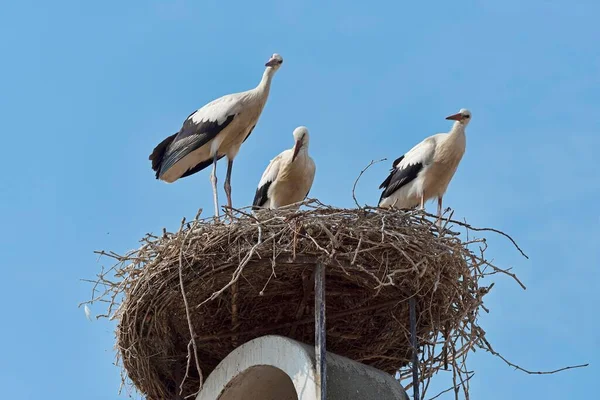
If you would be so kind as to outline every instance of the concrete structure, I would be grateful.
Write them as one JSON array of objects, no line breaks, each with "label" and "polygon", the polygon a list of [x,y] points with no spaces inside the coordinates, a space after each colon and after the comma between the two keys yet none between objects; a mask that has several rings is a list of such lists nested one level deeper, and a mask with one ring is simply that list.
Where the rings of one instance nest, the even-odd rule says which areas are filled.
[{"label": "concrete structure", "polygon": [[[206,380],[196,400],[317,400],[317,387],[315,383],[314,354],[314,347],[280,336],[264,336],[248,342],[231,352],[217,367]],[[409,400],[400,383],[387,373],[331,353],[327,353],[327,400]]]}]

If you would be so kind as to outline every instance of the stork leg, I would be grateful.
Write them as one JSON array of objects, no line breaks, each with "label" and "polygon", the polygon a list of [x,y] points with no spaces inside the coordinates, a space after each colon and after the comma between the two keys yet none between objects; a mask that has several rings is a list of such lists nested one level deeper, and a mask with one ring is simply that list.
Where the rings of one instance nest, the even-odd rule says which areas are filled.
[{"label": "stork leg", "polygon": [[231,173],[233,164],[233,160],[229,158],[228,163],[228,165],[225,183],[224,188],[226,193],[228,205],[228,209],[230,214],[230,218],[232,215],[232,206],[231,191],[231,187],[230,183],[231,179]]},{"label": "stork leg", "polygon": [[420,208],[422,211],[424,208],[424,195],[421,195]]},{"label": "stork leg", "polygon": [[218,194],[217,189],[217,181],[216,170],[218,158],[218,152],[215,152],[213,160],[213,168],[212,172],[210,176],[210,180],[212,184],[213,193],[213,197],[215,210],[215,218],[219,218]]},{"label": "stork leg", "polygon": [[439,196],[438,199],[438,208],[437,213],[438,217],[437,222],[438,228],[441,228],[441,224],[442,208],[442,196]]}]

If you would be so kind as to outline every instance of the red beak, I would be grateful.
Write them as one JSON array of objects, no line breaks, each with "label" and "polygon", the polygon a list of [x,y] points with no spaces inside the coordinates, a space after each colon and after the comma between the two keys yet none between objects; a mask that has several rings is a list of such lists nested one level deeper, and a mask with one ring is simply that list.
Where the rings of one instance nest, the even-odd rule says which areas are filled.
[{"label": "red beak", "polygon": [[293,156],[292,158],[292,162],[294,161],[296,157],[299,152],[299,151],[302,146],[302,145],[301,141],[296,141],[294,148]]},{"label": "red beak", "polygon": [[461,113],[457,113],[457,114],[452,115],[445,118],[447,120],[453,120],[458,121],[462,120],[463,117]]}]

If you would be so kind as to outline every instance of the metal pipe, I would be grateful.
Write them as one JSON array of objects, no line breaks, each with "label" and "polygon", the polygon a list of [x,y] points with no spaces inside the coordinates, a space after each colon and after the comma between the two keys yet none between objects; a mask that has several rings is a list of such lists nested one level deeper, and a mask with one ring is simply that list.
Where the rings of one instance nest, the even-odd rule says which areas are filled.
[{"label": "metal pipe", "polygon": [[412,364],[413,386],[413,396],[414,400],[419,400],[419,365],[417,344],[416,321],[416,302],[413,296],[409,300],[410,325],[410,329],[412,352]]},{"label": "metal pipe", "polygon": [[325,266],[319,262],[315,267],[315,353],[317,396],[317,400],[326,400],[326,395],[327,372],[326,369],[326,335],[325,294]]}]

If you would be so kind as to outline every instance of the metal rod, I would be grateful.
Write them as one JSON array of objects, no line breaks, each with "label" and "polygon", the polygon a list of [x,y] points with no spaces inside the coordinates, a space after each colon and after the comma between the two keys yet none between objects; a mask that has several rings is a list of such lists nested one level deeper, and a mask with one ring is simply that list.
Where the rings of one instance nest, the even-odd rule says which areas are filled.
[{"label": "metal rod", "polygon": [[412,352],[412,364],[413,386],[413,396],[414,400],[419,400],[419,365],[417,344],[416,321],[416,302],[413,296],[409,300],[410,325],[410,329]]},{"label": "metal rod", "polygon": [[315,269],[315,354],[316,374],[317,400],[326,400],[326,395],[327,372],[326,369],[326,330],[325,299],[325,268],[323,264],[317,263]]}]

